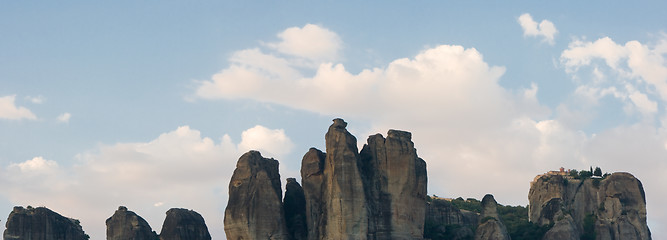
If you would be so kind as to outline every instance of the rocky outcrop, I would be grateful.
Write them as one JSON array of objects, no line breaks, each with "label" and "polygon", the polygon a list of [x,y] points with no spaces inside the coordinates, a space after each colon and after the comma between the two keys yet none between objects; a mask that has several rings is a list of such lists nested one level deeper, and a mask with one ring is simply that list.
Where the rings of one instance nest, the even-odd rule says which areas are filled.
[{"label": "rocky outcrop", "polygon": [[497,210],[497,203],[494,198],[491,194],[486,194],[481,203],[482,207],[480,224],[478,226],[476,230],[475,236],[475,240],[509,240],[510,238],[506,228],[500,220]]},{"label": "rocky outcrop", "polygon": [[[430,234],[437,236],[428,236],[434,239],[473,239],[475,232],[471,229],[476,229],[480,218],[478,213],[473,212],[456,208],[449,200],[442,199],[435,197],[433,197],[427,204],[425,220],[425,232],[428,225]],[[448,225],[450,229],[446,229]],[[444,236],[445,232],[448,236]]]},{"label": "rocky outcrop", "polygon": [[556,224],[545,236],[551,236],[553,231],[564,232],[567,228],[576,231],[570,235],[578,237],[582,235],[595,235],[604,239],[651,239],[651,235],[646,223],[646,204],[644,191],[641,182],[629,173],[614,173],[603,179],[576,179],[565,175],[551,174],[540,175],[532,182],[529,194],[529,213],[530,221],[540,224]]},{"label": "rocky outcrop", "polygon": [[203,218],[200,214],[192,210],[177,208],[172,208],[166,212],[166,216],[160,235],[160,240],[211,240],[210,234]]},{"label": "rocky outcrop", "polygon": [[326,154],[319,150],[312,147],[304,156],[302,160],[301,172],[302,182],[302,188],[304,193],[306,204],[306,212],[307,238],[313,240],[320,239],[325,234],[326,224],[326,210],[324,206],[326,199],[324,199],[324,190],[326,186],[324,183],[324,166]]},{"label": "rocky outcrop", "polygon": [[250,151],[240,157],[237,164],[229,185],[229,198],[224,217],[224,227],[227,239],[287,239],[288,236],[284,220],[284,215],[282,205],[282,193],[280,180],[280,176],[278,172],[278,161],[262,157],[260,153],[256,151]]},{"label": "rocky outcrop", "polygon": [[368,232],[368,212],[364,186],[362,180],[362,174],[359,168],[359,156],[356,138],[346,130],[347,123],[341,119],[334,119],[334,123],[330,126],[328,131],[325,136],[326,146],[326,151],[323,175],[324,175],[323,200],[323,215],[325,219],[324,233],[319,237],[322,239],[366,239]]},{"label": "rocky outcrop", "polygon": [[369,211],[369,237],[380,239],[420,239],[423,235],[426,210],[426,190],[427,184],[426,165],[425,161],[418,157],[409,132],[394,130],[389,130],[386,139],[380,134],[370,136],[361,151],[360,158]]},{"label": "rocky outcrop", "polygon": [[107,240],[126,240],[130,239],[137,240],[154,240],[158,239],[157,235],[145,220],[132,211],[128,211],[127,207],[120,206],[111,217],[106,220],[107,231],[106,229]]},{"label": "rocky outcrop", "polygon": [[307,239],[307,233],[308,235],[306,220],[306,202],[303,189],[296,180],[295,178],[287,178],[285,196],[283,201],[283,205],[287,230],[290,237],[290,239],[299,240],[303,240]]},{"label": "rocky outcrop", "polygon": [[9,216],[6,223],[6,228],[2,237],[7,240],[13,239],[30,240],[59,240],[63,239],[74,240],[90,239],[82,229],[78,220],[65,217],[44,207],[33,208],[29,206],[25,208],[18,206],[13,209]]}]

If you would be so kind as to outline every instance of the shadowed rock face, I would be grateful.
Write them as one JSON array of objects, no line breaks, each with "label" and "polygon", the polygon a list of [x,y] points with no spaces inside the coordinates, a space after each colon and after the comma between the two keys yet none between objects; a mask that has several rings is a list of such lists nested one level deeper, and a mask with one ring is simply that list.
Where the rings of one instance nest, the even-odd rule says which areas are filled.
[{"label": "shadowed rock face", "polygon": [[510,238],[505,226],[500,220],[497,210],[497,203],[494,198],[491,194],[486,194],[481,202],[482,208],[481,213],[480,224],[477,228],[475,235],[475,240],[509,240]]},{"label": "shadowed rock face", "polygon": [[433,197],[432,200],[427,203],[427,207],[425,224],[428,223],[441,227],[437,231],[444,232],[448,231],[443,227],[446,225],[457,225],[462,227],[454,229],[455,233],[451,234],[456,239],[469,239],[473,238],[475,233],[471,229],[477,228],[480,217],[477,213],[465,210],[461,210],[455,207],[450,201]]},{"label": "shadowed rock face", "polygon": [[326,154],[315,148],[311,148],[304,156],[302,160],[301,172],[302,182],[302,188],[304,193],[306,210],[306,220],[308,232],[307,234],[307,238],[312,240],[319,239],[325,234],[326,220],[326,210],[324,206],[326,199],[323,199],[326,186],[324,183],[324,165]]},{"label": "shadowed rock face", "polygon": [[72,240],[82,240],[90,238],[84,232],[81,227],[78,220],[67,218],[44,207],[32,208],[14,207],[13,211],[10,213],[6,223],[6,229],[2,237],[7,240],[11,239],[32,240],[59,240],[63,239]]},{"label": "shadowed rock face", "polygon": [[286,227],[291,239],[298,240],[303,240],[307,239],[306,212],[306,203],[303,189],[296,180],[295,178],[287,178],[286,190],[283,202],[283,206],[285,213]]},{"label": "shadowed rock face", "polygon": [[287,239],[288,235],[286,230],[282,205],[282,193],[280,181],[280,176],[278,172],[278,160],[263,158],[259,152],[255,151],[250,151],[240,157],[237,163],[236,168],[230,182],[229,189],[229,200],[225,212],[224,223],[224,227],[227,239]]},{"label": "shadowed rock face", "polygon": [[202,216],[196,212],[191,210],[178,208],[172,208],[166,212],[166,217],[161,230],[160,237],[161,240],[212,240],[208,230],[208,229]]},{"label": "shadowed rock face", "polygon": [[380,239],[420,239],[423,235],[426,210],[426,189],[427,185],[426,164],[417,154],[409,132],[394,130],[389,130],[386,140],[380,133],[369,137],[360,154],[363,178],[368,198],[369,214],[369,236]]},{"label": "shadowed rock face", "polygon": [[576,232],[570,235],[578,237],[584,233],[584,220],[587,216],[595,221],[594,226],[594,233],[602,239],[651,239],[651,235],[646,222],[645,194],[641,182],[629,173],[615,173],[603,179],[590,179],[580,180],[558,175],[540,175],[531,184],[529,195],[529,213],[531,222],[546,224],[554,223],[556,225],[544,236],[550,236],[550,232],[557,230],[562,233],[568,229]]},{"label": "shadowed rock face", "polygon": [[107,232],[106,230],[107,240],[126,240],[130,239],[139,240],[157,240],[157,235],[152,230],[148,223],[144,219],[133,212],[128,210],[125,206],[120,206],[111,217],[106,220]]}]

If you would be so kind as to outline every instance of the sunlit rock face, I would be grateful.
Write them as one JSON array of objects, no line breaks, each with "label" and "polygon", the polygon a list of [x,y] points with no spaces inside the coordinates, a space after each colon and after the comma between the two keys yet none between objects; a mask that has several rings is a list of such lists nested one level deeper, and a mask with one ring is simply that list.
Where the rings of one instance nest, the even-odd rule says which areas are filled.
[{"label": "sunlit rock face", "polygon": [[3,234],[3,238],[7,240],[13,239],[28,240],[26,239],[37,240],[59,240],[63,239],[80,240],[89,239],[81,227],[78,220],[65,217],[47,208],[43,207],[33,208],[29,206],[28,208],[19,207],[15,207],[7,219],[6,228]]},{"label": "sunlit rock face", "polygon": [[258,151],[249,151],[240,157],[237,164],[229,185],[229,200],[225,211],[224,222],[224,227],[227,239],[287,239],[288,237],[284,219],[284,215],[282,205],[282,193],[277,160],[264,158]]},{"label": "sunlit rock face", "polygon": [[124,206],[120,206],[111,217],[106,220],[107,231],[106,229],[107,240],[125,240],[129,239],[140,240],[154,240],[158,238],[156,234],[145,220],[134,212],[129,210]]},{"label": "sunlit rock face", "polygon": [[192,210],[177,208],[172,208],[166,212],[166,217],[161,230],[160,235],[160,240],[211,240],[210,234],[203,218],[200,214]]},{"label": "sunlit rock face", "polygon": [[598,239],[651,239],[651,235],[646,222],[646,202],[643,187],[640,181],[631,174],[619,172],[610,175],[603,179],[587,179],[581,180],[562,175],[548,174],[538,176],[531,184],[529,195],[529,213],[531,221],[540,224],[556,224],[545,236],[557,235],[551,232],[558,231],[558,237],[565,236],[564,232],[568,229],[575,232],[569,235],[578,237],[589,232],[594,232]]}]

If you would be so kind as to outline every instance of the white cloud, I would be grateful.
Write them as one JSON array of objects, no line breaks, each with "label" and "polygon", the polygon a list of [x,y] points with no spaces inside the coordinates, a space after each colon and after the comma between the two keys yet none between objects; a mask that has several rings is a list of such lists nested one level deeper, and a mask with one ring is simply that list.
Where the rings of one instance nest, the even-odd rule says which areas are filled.
[{"label": "white cloud", "polygon": [[274,130],[258,125],[242,132],[242,140],[238,145],[238,147],[241,152],[245,152],[251,150],[256,150],[262,152],[265,157],[275,157],[279,159],[283,156],[292,151],[294,145],[286,135],[283,129],[276,129]]},{"label": "white cloud", "polygon": [[64,113],[60,115],[56,118],[57,121],[63,123],[68,123],[71,117],[71,114],[67,112],[65,113]]},{"label": "white cloud", "polygon": [[26,162],[10,164],[9,168],[18,168],[22,172],[46,172],[54,170],[58,168],[58,164],[52,160],[47,160],[40,156],[41,157],[36,157],[30,160],[24,161]]},{"label": "white cloud", "polygon": [[282,53],[317,61],[331,61],[339,59],[339,51],[342,47],[342,41],[336,33],[317,25],[311,24],[306,24],[303,28],[295,27],[291,27],[278,34],[278,37],[283,41],[276,43],[269,43],[266,45]]},{"label": "white cloud", "polygon": [[10,95],[8,96],[0,97],[0,119],[18,120],[25,119],[33,120],[37,119],[35,115],[28,109],[24,107],[20,107],[15,105],[15,99],[16,95]]},{"label": "white cloud", "polygon": [[664,56],[667,51],[667,36],[663,35],[658,44],[651,46],[635,41],[629,41],[624,45],[618,44],[608,37],[601,38],[593,42],[589,41],[575,40],[570,43],[567,49],[562,52],[560,59],[567,72],[571,74],[579,88],[587,90],[577,92],[587,94],[594,103],[604,96],[612,96],[623,101],[628,105],[626,113],[631,114],[638,112],[650,117],[658,113],[659,105],[667,103],[667,63]]},{"label": "white cloud", "polygon": [[35,104],[42,104],[45,100],[46,99],[42,96],[41,95],[37,96],[26,96],[25,99]]},{"label": "white cloud", "polygon": [[187,126],[182,126],[173,131],[167,132],[148,142],[122,143],[101,146],[93,150],[78,155],[74,166],[59,166],[55,161],[37,157],[21,163],[10,164],[6,169],[0,169],[0,182],[7,183],[0,186],[0,194],[16,205],[46,206],[66,216],[80,219],[85,231],[95,238],[104,238],[105,226],[99,223],[113,214],[114,210],[120,205],[126,206],[147,220],[155,231],[159,232],[164,218],[164,214],[169,208],[178,207],[192,209],[203,215],[214,238],[224,238],[222,222],[223,212],[227,199],[227,187],[237,160],[245,149],[239,150],[240,146],[250,145],[260,149],[269,149],[286,155],[292,145],[282,129],[275,130],[257,126],[246,131],[238,145],[234,144],[229,136],[225,135],[218,141],[202,136],[200,132]]},{"label": "white cloud", "polygon": [[558,32],[554,24],[550,21],[546,20],[542,20],[539,24],[535,21],[533,19],[531,15],[527,13],[523,13],[518,19],[518,21],[522,28],[524,32],[523,36],[540,37],[544,37],[543,41],[545,41],[552,45],[554,44],[554,37]]}]

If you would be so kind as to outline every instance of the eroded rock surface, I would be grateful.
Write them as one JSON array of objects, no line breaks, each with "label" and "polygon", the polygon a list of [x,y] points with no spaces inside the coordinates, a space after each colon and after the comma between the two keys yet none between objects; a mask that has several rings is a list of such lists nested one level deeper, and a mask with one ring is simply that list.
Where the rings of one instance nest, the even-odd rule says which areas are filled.
[{"label": "eroded rock surface", "polygon": [[256,151],[249,151],[240,157],[237,164],[229,185],[229,200],[225,211],[224,222],[224,227],[227,239],[287,239],[288,237],[284,219],[284,215],[282,205],[282,193],[280,180],[280,176],[278,170],[278,161],[262,157],[260,153]]},{"label": "eroded rock surface", "polygon": [[488,194],[484,196],[484,197],[481,203],[482,207],[480,224],[478,226],[476,230],[475,236],[475,240],[509,240],[510,238],[506,228],[500,220],[497,210],[497,203],[492,195]]},{"label": "eroded rock surface", "polygon": [[136,240],[157,240],[157,235],[145,220],[134,212],[129,210],[124,206],[120,206],[111,217],[106,220],[107,231],[106,229],[107,240],[127,240],[131,239]]},{"label": "eroded rock surface", "polygon": [[177,208],[172,208],[166,212],[166,217],[164,221],[160,235],[160,240],[211,240],[210,234],[203,218],[200,214],[192,210]]},{"label": "eroded rock surface", "polygon": [[9,215],[6,224],[6,228],[3,234],[4,240],[60,240],[64,239],[71,240],[80,240],[89,239],[80,225],[78,220],[65,217],[44,207],[32,208],[33,207],[24,208],[17,205]]},{"label": "eroded rock surface", "polygon": [[[531,221],[540,224],[555,224],[554,228],[560,225],[559,229],[573,229],[569,225],[575,225],[573,236],[580,236],[594,230],[595,235],[609,239],[651,239],[651,235],[646,222],[646,204],[644,191],[641,182],[629,173],[614,173],[604,179],[575,179],[565,175],[547,174],[538,176],[531,184],[529,195],[529,215]],[[572,218],[572,224],[564,222],[568,216]]]},{"label": "eroded rock surface", "polygon": [[306,209],[306,202],[303,189],[302,188],[295,178],[287,178],[285,196],[283,202],[283,206],[285,213],[286,226],[290,238],[296,240],[303,240],[307,239]]},{"label": "eroded rock surface", "polygon": [[369,137],[360,154],[363,178],[368,199],[369,215],[369,236],[380,239],[420,239],[423,235],[426,210],[426,193],[427,181],[425,161],[418,157],[409,132],[394,130],[389,130],[386,140],[380,133]]},{"label": "eroded rock surface", "polygon": [[301,172],[302,182],[302,188],[304,193],[306,204],[307,238],[312,240],[321,239],[321,236],[324,236],[326,227],[326,209],[324,208],[326,199],[323,198],[326,186],[324,183],[324,164],[326,154],[319,150],[312,147],[304,156],[302,160]]}]

